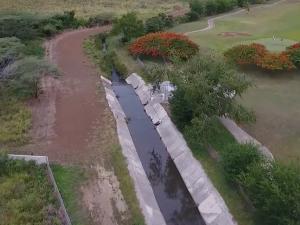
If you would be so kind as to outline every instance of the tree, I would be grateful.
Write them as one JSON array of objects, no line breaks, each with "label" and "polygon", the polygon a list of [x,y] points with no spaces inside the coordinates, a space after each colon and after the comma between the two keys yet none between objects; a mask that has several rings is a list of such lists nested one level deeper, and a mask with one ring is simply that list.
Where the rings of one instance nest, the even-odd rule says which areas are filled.
[{"label": "tree", "polygon": [[196,12],[199,16],[204,16],[205,14],[205,6],[202,1],[197,0],[193,0],[189,3],[190,9],[192,12]]},{"label": "tree", "polygon": [[122,36],[122,41],[127,42],[134,38],[141,36],[144,34],[144,28],[143,21],[138,19],[135,13],[131,12],[124,15],[120,18],[115,20],[113,23],[113,31],[111,31],[115,34],[121,34]]},{"label": "tree", "polygon": [[[180,65],[176,65],[171,69],[169,69],[169,75],[168,75],[177,86],[174,96],[171,100],[170,104],[173,118],[176,124],[182,129],[187,126],[190,126],[193,119],[205,120],[205,124],[209,127],[209,121],[213,120],[217,117],[224,116],[233,118],[241,113],[253,115],[249,112],[235,100],[235,96],[240,96],[251,84],[246,78],[245,76],[240,74],[230,64],[226,63],[223,57],[210,52],[200,53],[188,61]],[[240,116],[240,118],[250,118],[252,117]],[[237,109],[240,113],[236,113]],[[198,122],[197,124],[202,124]]]},{"label": "tree", "polygon": [[163,13],[160,13],[158,16],[152,17],[146,20],[145,23],[145,33],[148,33],[162,31],[167,28],[172,26],[173,24],[173,19],[169,16]]}]

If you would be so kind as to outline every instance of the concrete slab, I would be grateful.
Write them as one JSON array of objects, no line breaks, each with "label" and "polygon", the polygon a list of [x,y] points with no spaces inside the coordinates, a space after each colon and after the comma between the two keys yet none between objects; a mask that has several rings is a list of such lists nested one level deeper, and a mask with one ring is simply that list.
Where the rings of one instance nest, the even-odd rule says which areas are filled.
[{"label": "concrete slab", "polygon": [[48,164],[48,157],[46,156],[40,156],[26,155],[22,155],[8,154],[8,157],[11,159],[18,160],[33,161],[38,165],[44,164]]}]

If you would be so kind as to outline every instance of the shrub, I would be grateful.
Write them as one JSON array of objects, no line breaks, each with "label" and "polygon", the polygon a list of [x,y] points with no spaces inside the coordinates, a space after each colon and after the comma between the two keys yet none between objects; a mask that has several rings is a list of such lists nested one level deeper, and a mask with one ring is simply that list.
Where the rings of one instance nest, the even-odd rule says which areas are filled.
[{"label": "shrub", "polygon": [[25,48],[25,45],[21,43],[21,42],[18,38],[12,37],[10,38],[0,38],[0,79],[3,78],[2,73],[3,69],[10,64],[21,57],[23,52]]},{"label": "shrub", "polygon": [[285,70],[288,71],[294,69],[295,69],[295,65],[293,63],[289,58],[289,57],[285,52],[279,53],[272,53],[268,52],[268,53],[264,55],[261,59],[257,61],[257,66],[262,67],[260,68],[272,71],[281,71]]},{"label": "shrub", "polygon": [[294,44],[288,47],[287,46],[287,50],[293,50],[300,49],[300,42],[295,44]]},{"label": "shrub", "polygon": [[167,14],[161,13],[158,16],[152,17],[146,20],[145,23],[145,33],[150,33],[155,32],[162,31],[165,29],[173,26],[173,21],[172,17],[165,15]]},{"label": "shrub", "polygon": [[224,54],[227,59],[239,65],[255,65],[262,69],[273,71],[288,71],[296,68],[294,64],[293,65],[293,60],[290,59],[291,55],[289,52],[273,53],[267,50],[264,45],[254,43],[249,45],[239,45],[227,50]]},{"label": "shrub", "polygon": [[151,33],[141,37],[136,40],[129,46],[129,50],[132,55],[141,55],[155,57],[161,57],[170,59],[176,57],[174,58],[179,58],[185,60],[191,57],[196,54],[198,50],[198,46],[187,38],[186,36],[179,34],[167,32],[158,32],[156,33]]},{"label": "shrub", "polygon": [[288,51],[287,54],[288,54],[290,59],[296,67],[300,68],[300,47],[299,49],[291,50],[293,51]]},{"label": "shrub", "polygon": [[255,207],[255,213],[261,224],[270,225],[299,225],[300,217],[300,170],[299,166],[291,165],[284,165],[279,163],[267,164],[256,163],[249,167],[247,172],[240,176],[240,182]]},{"label": "shrub", "polygon": [[288,55],[290,59],[294,64],[296,67],[300,68],[300,42],[298,43],[297,43],[291,46],[287,47],[287,51],[286,52]]},{"label": "shrub", "polygon": [[200,17],[200,16],[197,12],[193,11],[189,11],[191,12],[186,13],[186,17],[189,23],[190,22],[195,21],[199,19]]},{"label": "shrub", "polygon": [[250,65],[257,64],[258,61],[267,53],[267,49],[263,45],[254,43],[253,44],[247,45],[238,45],[233,47],[225,52],[224,54],[227,59],[239,65]]},{"label": "shrub", "polygon": [[53,16],[42,16],[26,13],[20,14],[22,13],[14,14],[4,14],[0,16],[0,38],[5,37],[16,37],[23,40],[30,40],[35,39],[39,37],[49,36],[54,34],[64,29],[69,28],[74,28],[78,27],[78,22],[75,16],[74,10],[69,12],[66,12],[62,14],[58,14]]},{"label": "shrub", "polygon": [[197,13],[199,17],[200,16],[205,16],[205,6],[203,1],[196,0],[192,0],[192,2],[191,0],[189,4],[190,8],[190,11],[194,13]]},{"label": "shrub", "polygon": [[218,9],[216,8],[218,7],[216,1],[214,0],[208,0],[207,2],[206,0],[205,7],[205,11],[207,16],[210,16],[216,14]]},{"label": "shrub", "polygon": [[113,23],[113,28],[112,32],[115,34],[121,34],[122,36],[122,40],[123,42],[127,42],[134,38],[138,37],[144,34],[144,28],[143,21],[138,19],[135,13],[127,13],[120,18],[115,20]]},{"label": "shrub", "polygon": [[222,152],[222,159],[221,163],[226,175],[227,179],[232,182],[236,182],[238,181],[241,174],[246,173],[249,171],[249,166],[253,164],[253,163],[257,163],[261,161],[262,158],[258,152],[257,148],[254,145],[250,144],[244,144],[246,145],[238,144],[236,144],[238,143],[227,146],[226,145],[226,149]]},{"label": "shrub", "polygon": [[89,27],[100,26],[112,24],[112,23],[115,18],[114,14],[108,13],[102,13],[104,14],[95,15],[97,16],[90,17],[86,23],[87,26]]},{"label": "shrub", "polygon": [[3,77],[5,77],[4,85],[9,91],[13,93],[13,95],[19,98],[37,97],[39,94],[39,80],[45,73],[51,74],[55,74],[56,70],[45,61],[41,59],[38,59],[34,57],[26,57],[28,58],[20,59],[6,67],[3,71]]}]

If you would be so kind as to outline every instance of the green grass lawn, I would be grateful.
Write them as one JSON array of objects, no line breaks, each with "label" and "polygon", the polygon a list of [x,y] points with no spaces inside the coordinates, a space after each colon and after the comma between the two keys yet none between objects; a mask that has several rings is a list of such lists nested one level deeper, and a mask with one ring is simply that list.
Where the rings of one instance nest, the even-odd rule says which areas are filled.
[{"label": "green grass lawn", "polygon": [[44,13],[63,12],[67,10],[75,10],[76,14],[81,17],[89,16],[104,13],[111,13],[117,15],[123,14],[129,11],[136,11],[143,17],[147,17],[155,15],[161,12],[172,11],[175,6],[181,6],[185,5],[184,1],[176,0],[111,0],[46,0],[48,1],[42,0],[0,0],[0,10],[7,11],[24,11]]},{"label": "green grass lawn", "polygon": [[[249,75],[253,80],[254,86],[247,91],[241,99],[245,106],[249,107],[255,111],[257,118],[257,122],[250,126],[244,126],[248,132],[269,148],[276,158],[286,162],[293,160],[300,161],[300,101],[298,101],[300,90],[300,72],[296,71],[292,73],[280,73],[276,74],[252,70],[241,71]],[[272,51],[279,51],[284,50],[286,46],[292,44],[296,41],[300,41],[300,3],[292,0],[288,0],[284,2],[268,8],[260,8],[251,9],[249,14],[245,12],[216,20],[216,26],[212,30],[191,34],[188,36],[202,47],[208,47],[219,51],[223,51],[230,47],[240,43],[247,43],[256,42],[265,44],[268,49]],[[174,28],[173,31],[186,32],[203,28],[203,21],[193,23],[180,25]],[[240,32],[249,34],[249,36],[238,35],[231,37],[227,37],[220,35],[225,32]],[[272,39],[275,35],[275,40]]]},{"label": "green grass lawn", "polygon": [[[218,19],[215,22],[215,27],[211,30],[190,34],[189,37],[201,46],[208,47],[219,50],[224,50],[234,45],[247,41],[253,41],[266,38],[273,38],[273,37],[286,39],[294,41],[300,40],[300,21],[299,16],[300,6],[300,2],[297,3],[290,0],[272,7],[266,8],[261,7],[252,9],[249,13],[243,12],[239,14]],[[187,32],[200,29],[206,26],[206,19],[197,22],[182,24],[171,30],[179,32]],[[248,36],[238,35],[229,38],[221,34],[225,32],[240,32],[249,34]]]}]

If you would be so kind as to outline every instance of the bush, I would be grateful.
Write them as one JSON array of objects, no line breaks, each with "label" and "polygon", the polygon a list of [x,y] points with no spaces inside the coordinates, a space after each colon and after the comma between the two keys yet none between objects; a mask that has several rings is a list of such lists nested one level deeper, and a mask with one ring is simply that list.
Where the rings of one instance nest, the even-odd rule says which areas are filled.
[{"label": "bush", "polygon": [[158,16],[152,17],[146,20],[145,23],[145,33],[150,33],[155,32],[162,31],[167,28],[169,28],[173,26],[173,21],[172,17],[165,15],[167,14],[161,13]]},{"label": "bush", "polygon": [[29,40],[36,39],[39,37],[49,36],[54,34],[64,29],[69,28],[74,28],[78,27],[78,22],[75,16],[74,10],[69,12],[66,12],[62,14],[58,14],[53,16],[40,16],[32,14],[24,14],[26,13],[20,14],[21,13],[15,14],[6,14],[0,15],[0,38],[5,37],[16,37],[23,40]]},{"label": "bush", "polygon": [[270,225],[299,225],[300,217],[300,170],[299,166],[291,165],[284,165],[279,163],[267,164],[256,163],[249,167],[247,172],[240,176],[240,182],[255,207],[255,213],[261,224]]},{"label": "bush", "polygon": [[286,54],[288,54],[290,59],[297,68],[300,68],[300,49],[298,49],[290,51]]},{"label": "bush", "polygon": [[293,45],[288,47],[286,52],[288,55],[290,59],[297,68],[300,68],[300,43],[297,43]]},{"label": "bush", "polygon": [[22,98],[37,97],[39,94],[39,79],[45,74],[56,74],[56,70],[45,61],[41,59],[38,59],[34,57],[26,57],[28,58],[20,59],[6,67],[3,71],[3,77],[7,78],[3,82],[3,84],[9,92],[13,93],[14,96],[18,98]]},{"label": "bush", "polygon": [[190,11],[194,13],[197,13],[199,17],[200,16],[205,16],[205,6],[203,2],[203,1],[196,0],[192,0],[189,4],[190,8]]},{"label": "bush", "polygon": [[244,144],[246,145],[238,144],[237,143],[225,147],[227,148],[222,152],[221,158],[221,163],[226,175],[227,179],[231,182],[232,182],[236,183],[239,179],[240,175],[249,171],[249,167],[254,163],[256,163],[260,162],[262,158],[257,149],[254,145],[250,144]]},{"label": "bush", "polygon": [[143,21],[138,19],[135,13],[127,13],[120,18],[115,20],[113,23],[113,28],[112,33],[115,34],[121,34],[122,36],[122,40],[123,42],[127,42],[134,38],[138,37],[144,34],[144,28]]},{"label": "bush", "polygon": [[218,9],[218,6],[215,0],[208,0],[207,2],[206,0],[205,7],[205,11],[207,16],[210,16],[216,14]]},{"label": "bush", "polygon": [[254,43],[253,44],[247,45],[239,45],[235,46],[228,50],[224,53],[225,57],[230,61],[234,62],[235,64],[242,65],[250,65],[257,64],[258,61],[267,53],[267,49],[263,45]]},{"label": "bush", "polygon": [[108,13],[103,13],[105,14],[100,14],[89,18],[87,22],[86,23],[87,26],[90,27],[100,26],[112,24],[112,23],[115,18],[114,14]]},{"label": "bush", "polygon": [[290,58],[290,53],[286,52],[276,53],[272,53],[266,49],[264,45],[254,43],[249,45],[239,45],[227,50],[224,54],[227,59],[239,65],[255,65],[262,69],[273,71],[287,71],[291,70],[295,68],[295,66]]},{"label": "bush", "polygon": [[197,21],[200,17],[200,16],[197,12],[193,11],[189,11],[191,12],[186,13],[186,17],[188,22],[190,22]]},{"label": "bush", "polygon": [[188,59],[197,53],[198,49],[198,46],[187,38],[186,36],[179,34],[167,32],[158,32],[156,33],[151,33],[141,37],[136,40],[129,46],[129,50],[131,54],[136,56],[141,55],[155,57],[161,57],[170,59],[174,58],[178,58],[184,60]]},{"label": "bush", "polygon": [[289,57],[285,52],[279,53],[271,53],[269,52],[266,54],[259,60],[258,61],[256,65],[263,69],[269,70],[272,71],[288,71],[294,69],[295,69],[295,65],[293,63],[289,58]]},{"label": "bush", "polygon": [[21,43],[21,42],[18,38],[12,37],[10,38],[0,38],[0,81],[2,77],[3,78],[2,72],[4,68],[15,61],[21,57],[23,52],[25,48],[25,45]]}]

